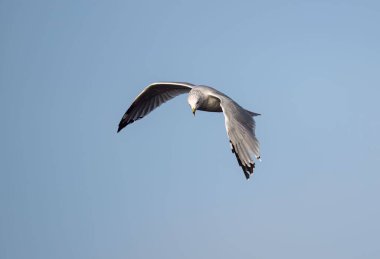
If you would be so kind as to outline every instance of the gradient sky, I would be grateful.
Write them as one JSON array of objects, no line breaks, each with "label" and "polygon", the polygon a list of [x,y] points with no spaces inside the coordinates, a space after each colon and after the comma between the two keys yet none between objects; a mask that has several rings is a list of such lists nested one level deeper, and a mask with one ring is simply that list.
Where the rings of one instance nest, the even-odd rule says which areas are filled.
[{"label": "gradient sky", "polygon": [[[0,0],[0,158],[0,259],[164,258],[248,258],[253,259],[302,258],[380,258],[380,118],[380,1],[28,1],[12,1]],[[146,117],[115,134],[120,118],[136,96],[148,83],[166,80],[210,85],[224,92],[247,109],[263,114],[257,118],[257,135],[261,143],[263,161],[257,164],[254,178],[247,182],[229,147],[223,115],[198,112],[194,119],[184,95],[162,106]]]}]

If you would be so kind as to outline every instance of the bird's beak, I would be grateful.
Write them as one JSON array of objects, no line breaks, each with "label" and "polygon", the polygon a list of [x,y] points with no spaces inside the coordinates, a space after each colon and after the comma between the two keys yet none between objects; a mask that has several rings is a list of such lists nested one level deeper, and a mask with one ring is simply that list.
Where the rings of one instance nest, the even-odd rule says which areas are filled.
[{"label": "bird's beak", "polygon": [[195,117],[196,110],[197,109],[192,107],[191,110],[192,108],[192,112]]}]

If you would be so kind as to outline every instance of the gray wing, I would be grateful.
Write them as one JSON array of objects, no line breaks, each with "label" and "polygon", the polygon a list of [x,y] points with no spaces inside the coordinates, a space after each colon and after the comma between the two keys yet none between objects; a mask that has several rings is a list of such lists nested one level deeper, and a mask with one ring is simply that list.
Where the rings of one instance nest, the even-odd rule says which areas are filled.
[{"label": "gray wing", "polygon": [[189,83],[175,82],[158,82],[152,84],[148,86],[139,94],[131,105],[125,113],[120,122],[118,128],[118,132],[124,128],[124,127],[133,122],[144,117],[157,107],[169,100],[183,93],[187,93],[191,90],[194,85]]},{"label": "gray wing", "polygon": [[243,108],[227,96],[221,95],[222,96],[214,95],[220,99],[220,104],[225,117],[225,124],[228,136],[230,140],[232,152],[234,153],[247,179],[253,174],[253,170],[255,166],[252,156],[254,155],[256,159],[260,159],[260,152],[259,143],[255,135],[255,122],[252,116],[257,116],[259,114],[248,111]]}]

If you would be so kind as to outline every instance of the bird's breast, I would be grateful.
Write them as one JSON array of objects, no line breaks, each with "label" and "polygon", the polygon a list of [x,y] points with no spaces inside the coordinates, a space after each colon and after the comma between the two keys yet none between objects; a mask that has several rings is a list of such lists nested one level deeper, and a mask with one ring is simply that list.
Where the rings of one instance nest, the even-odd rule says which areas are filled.
[{"label": "bird's breast", "polygon": [[220,104],[220,100],[217,98],[212,96],[208,96],[204,101],[200,107],[198,107],[198,110],[201,110],[211,112],[222,112],[222,110]]}]

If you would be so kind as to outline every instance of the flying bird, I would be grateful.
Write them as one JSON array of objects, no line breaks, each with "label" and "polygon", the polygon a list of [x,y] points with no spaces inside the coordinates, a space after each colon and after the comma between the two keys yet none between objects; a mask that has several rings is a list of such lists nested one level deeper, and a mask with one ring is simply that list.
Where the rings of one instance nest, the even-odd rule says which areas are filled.
[{"label": "flying bird", "polygon": [[229,97],[213,88],[208,86],[198,85],[182,82],[157,82],[149,85],[138,95],[123,116],[119,124],[117,132],[120,132],[123,128],[137,120],[142,118],[159,106],[169,100],[181,94],[188,93],[188,102],[195,117],[196,110],[211,112],[223,112],[225,119],[225,125],[230,142],[232,152],[234,153],[240,166],[242,169],[246,178],[249,179],[252,174],[255,167],[253,156],[260,161],[260,152],[259,143],[255,135],[255,122],[253,117],[261,114],[246,110]]}]

